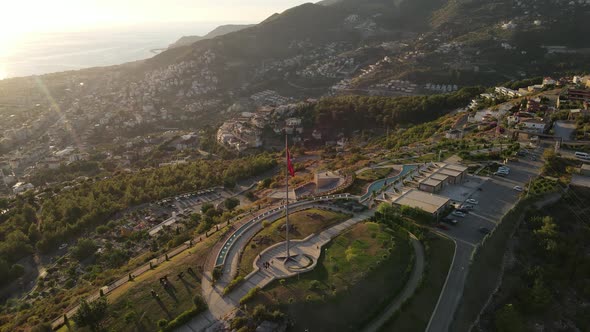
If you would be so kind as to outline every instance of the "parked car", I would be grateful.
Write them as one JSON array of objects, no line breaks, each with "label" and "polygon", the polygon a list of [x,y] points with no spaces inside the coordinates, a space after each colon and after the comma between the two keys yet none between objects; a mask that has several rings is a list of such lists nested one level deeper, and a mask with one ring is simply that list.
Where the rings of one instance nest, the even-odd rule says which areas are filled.
[{"label": "parked car", "polygon": [[502,172],[494,172],[493,175],[504,177],[508,175],[508,173]]},{"label": "parked car", "polygon": [[510,168],[507,166],[501,166],[497,169],[499,170],[503,170],[510,171]]},{"label": "parked car", "polygon": [[522,192],[523,190],[524,189],[520,186],[514,186],[513,189],[517,191]]},{"label": "parked car", "polygon": [[464,208],[461,208],[454,210],[460,212],[464,214],[468,214],[469,212],[469,210]]},{"label": "parked car", "polygon": [[463,218],[464,216],[465,218],[466,214],[460,211],[456,210],[457,211],[452,212],[452,215]]},{"label": "parked car", "polygon": [[484,234],[488,234],[490,233],[490,229],[483,227],[481,227],[477,230],[481,233]]},{"label": "parked car", "polygon": [[453,225],[457,225],[458,224],[458,220],[446,217],[444,218],[442,218],[441,221],[445,223]]},{"label": "parked car", "polygon": [[473,205],[477,205],[479,202],[477,200],[470,198],[465,201],[465,202]]}]

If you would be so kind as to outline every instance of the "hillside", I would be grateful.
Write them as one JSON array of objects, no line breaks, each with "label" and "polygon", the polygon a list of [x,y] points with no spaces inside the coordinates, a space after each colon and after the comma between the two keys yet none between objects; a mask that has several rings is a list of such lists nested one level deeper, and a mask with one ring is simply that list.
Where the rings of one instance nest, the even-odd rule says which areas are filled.
[{"label": "hillside", "polygon": [[254,26],[253,24],[237,25],[230,24],[228,25],[223,25],[219,26],[205,35],[206,36],[184,36],[172,44],[168,47],[169,49],[183,46],[187,46],[192,44],[198,41],[206,39],[210,39],[230,33],[238,31]]},{"label": "hillside", "polygon": [[[526,77],[544,76],[556,73],[589,71],[590,67],[590,36],[583,30],[590,15],[590,5],[587,1],[569,2],[564,0],[522,1],[491,0],[341,0],[301,5],[271,16],[257,25],[246,28],[233,26],[217,29],[193,44],[189,37],[180,42],[190,44],[171,48],[149,59],[123,65],[44,75],[43,82],[61,108],[69,109],[77,100],[87,98],[88,106],[99,114],[107,109],[120,109],[121,123],[138,119],[151,124],[149,128],[199,128],[206,124],[215,125],[232,115],[226,110],[237,101],[250,111],[257,106],[324,96],[328,94],[362,94],[391,96],[433,94],[458,90],[465,86],[490,85]],[[0,102],[31,101],[24,109],[45,102],[44,93],[33,78],[0,81]],[[255,101],[252,97],[266,90],[272,90],[273,98]],[[160,121],[158,110],[165,110],[167,121]],[[128,135],[122,129],[111,136]],[[445,91],[435,90],[432,86],[445,86]],[[83,90],[73,82],[85,82]],[[101,131],[99,137],[112,137]]]}]

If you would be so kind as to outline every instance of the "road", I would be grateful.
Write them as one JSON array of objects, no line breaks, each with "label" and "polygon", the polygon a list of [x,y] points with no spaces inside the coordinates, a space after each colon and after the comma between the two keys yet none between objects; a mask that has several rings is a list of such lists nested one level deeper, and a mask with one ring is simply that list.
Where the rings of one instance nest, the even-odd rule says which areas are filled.
[{"label": "road", "polygon": [[529,179],[538,175],[541,165],[540,151],[535,151],[536,162],[529,157],[508,164],[511,170],[507,177],[500,177],[494,176],[480,185],[481,190],[476,190],[464,199],[471,198],[480,201],[465,218],[459,218],[459,224],[442,233],[455,241],[456,249],[450,271],[440,296],[427,328],[426,332],[443,332],[448,331],[462,296],[465,282],[468,273],[471,255],[474,249],[483,239],[485,235],[478,230],[483,227],[490,230],[494,228],[508,211],[515,205],[518,200],[520,193],[512,189],[517,185],[524,188]]},{"label": "road", "polygon": [[553,128],[554,132],[554,135],[562,138],[562,140],[567,141],[571,140],[572,136],[576,129],[576,121],[568,121],[562,120],[564,121],[555,121]]},{"label": "road", "polygon": [[398,310],[399,310],[403,303],[412,296],[420,284],[424,272],[425,260],[423,247],[419,240],[411,233],[411,241],[415,254],[415,263],[410,277],[403,289],[377,318],[372,321],[363,331],[366,332],[377,332],[393,315]]}]

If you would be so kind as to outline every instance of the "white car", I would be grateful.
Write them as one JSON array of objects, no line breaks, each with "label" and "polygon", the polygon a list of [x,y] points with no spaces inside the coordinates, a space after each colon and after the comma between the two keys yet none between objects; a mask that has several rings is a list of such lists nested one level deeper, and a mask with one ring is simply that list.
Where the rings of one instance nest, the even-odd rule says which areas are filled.
[{"label": "white car", "polygon": [[523,188],[520,186],[516,186],[512,188],[515,190],[521,192],[523,191]]},{"label": "white car", "polygon": [[470,204],[477,205],[479,202],[477,200],[470,198],[471,199],[467,199],[465,202]]},{"label": "white car", "polygon": [[466,214],[462,212],[458,211],[454,211],[453,213],[452,211],[452,215],[463,218],[464,216],[465,218]]}]

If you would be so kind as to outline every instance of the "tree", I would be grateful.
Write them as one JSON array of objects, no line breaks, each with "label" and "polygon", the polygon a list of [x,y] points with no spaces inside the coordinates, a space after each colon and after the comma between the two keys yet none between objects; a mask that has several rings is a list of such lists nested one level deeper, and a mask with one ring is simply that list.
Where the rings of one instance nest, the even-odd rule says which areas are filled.
[{"label": "tree", "polygon": [[106,316],[108,305],[106,298],[102,297],[90,303],[83,299],[73,319],[77,326],[82,327],[88,326],[92,331],[97,331],[101,329],[102,320]]},{"label": "tree", "polygon": [[27,236],[28,234],[28,237],[32,243],[36,243],[41,237],[41,234],[37,227],[38,226],[34,223],[31,223],[28,229]]},{"label": "tree", "polygon": [[232,197],[233,198],[228,198],[224,201],[224,205],[227,210],[231,211],[240,204],[240,203],[239,199]]},{"label": "tree", "polygon": [[102,235],[103,234],[107,233],[109,231],[109,227],[108,227],[105,225],[101,225],[96,228],[97,233]]},{"label": "tree", "polygon": [[73,247],[71,251],[73,256],[80,261],[90,256],[95,253],[98,247],[97,246],[93,240],[89,239],[80,239],[77,244],[77,245]]},{"label": "tree", "polygon": [[498,332],[518,332],[527,331],[521,315],[512,304],[508,304],[495,313],[495,322],[496,328]]},{"label": "tree", "polygon": [[201,210],[202,214],[206,214],[209,210],[214,209],[214,205],[210,203],[206,203],[201,206]]},{"label": "tree", "polygon": [[552,296],[550,291],[545,285],[543,281],[540,277],[537,277],[534,282],[533,286],[529,292],[529,307],[538,310],[542,310],[546,308],[550,304],[552,300]]},{"label": "tree", "polygon": [[52,329],[50,324],[48,323],[43,323],[33,327],[30,331],[31,332],[53,332],[53,329]]}]

